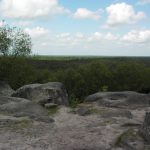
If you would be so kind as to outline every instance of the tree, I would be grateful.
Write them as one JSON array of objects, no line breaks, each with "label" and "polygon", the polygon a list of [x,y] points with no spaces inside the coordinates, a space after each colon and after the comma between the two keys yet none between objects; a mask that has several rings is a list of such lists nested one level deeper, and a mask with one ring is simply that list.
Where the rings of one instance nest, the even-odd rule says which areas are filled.
[{"label": "tree", "polygon": [[29,35],[19,28],[19,29],[16,27],[10,27],[9,25],[3,24],[0,28],[0,54],[5,55],[3,56],[7,56],[9,55],[17,57],[18,56],[26,56],[30,54],[31,52],[32,44],[31,39]]},{"label": "tree", "polygon": [[12,55],[15,56],[26,56],[30,54],[31,52],[32,45],[30,36],[26,33],[25,33],[21,30],[19,29],[15,35],[13,39],[13,44]]},{"label": "tree", "polygon": [[10,37],[12,36],[10,36],[11,34],[11,29],[6,25],[4,25],[0,27],[0,53],[5,56],[8,55],[10,46],[11,45],[11,41],[12,41]]}]

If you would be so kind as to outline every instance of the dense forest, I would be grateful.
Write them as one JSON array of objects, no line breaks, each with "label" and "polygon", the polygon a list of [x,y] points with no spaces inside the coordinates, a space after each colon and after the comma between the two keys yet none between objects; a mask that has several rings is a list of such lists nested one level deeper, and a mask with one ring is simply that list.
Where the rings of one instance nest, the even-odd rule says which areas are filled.
[{"label": "dense forest", "polygon": [[136,91],[144,93],[150,93],[150,58],[123,58],[119,57],[115,58],[101,58],[85,57],[84,59],[76,57],[72,59],[66,59],[66,58],[58,60],[41,60],[36,58],[30,57],[26,58],[22,57],[2,56],[4,57],[0,57],[0,80],[3,80],[7,82],[15,89],[16,89],[26,84],[37,83],[55,82],[55,81],[64,83],[66,87],[70,97],[74,101],[80,102],[87,96],[96,92],[101,91],[126,91],[124,90],[131,91]]}]

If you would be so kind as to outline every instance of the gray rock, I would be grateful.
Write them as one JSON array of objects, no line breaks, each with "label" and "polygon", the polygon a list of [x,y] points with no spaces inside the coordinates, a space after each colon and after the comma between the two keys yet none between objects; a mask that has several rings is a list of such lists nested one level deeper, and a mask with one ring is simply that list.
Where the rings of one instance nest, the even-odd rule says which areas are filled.
[{"label": "gray rock", "polygon": [[13,94],[14,90],[6,83],[2,81],[0,81],[0,96],[11,96]]},{"label": "gray rock", "polygon": [[98,105],[109,107],[113,107],[130,108],[146,107],[150,106],[150,98],[147,94],[143,94],[135,92],[130,91],[127,91],[123,92],[99,92],[89,96],[85,99],[85,102],[97,102],[100,104]]},{"label": "gray rock", "polygon": [[77,109],[76,112],[77,114],[81,116],[85,116],[91,114],[91,112],[89,108],[83,107],[81,107]]},{"label": "gray rock", "polygon": [[147,142],[149,145],[150,143],[150,112],[147,112],[145,118],[144,122],[142,126],[139,131],[142,136]]},{"label": "gray rock", "polygon": [[101,116],[105,118],[118,117],[125,117],[131,119],[132,117],[132,115],[130,111],[126,110],[121,110],[117,109],[119,110],[109,110],[101,115]]},{"label": "gray rock", "polygon": [[47,103],[54,103],[60,105],[68,105],[68,95],[65,88],[63,84],[58,82],[48,82],[50,83],[42,84],[36,84],[26,85],[20,88],[11,96],[16,97],[24,98],[28,99],[37,103],[39,103],[44,106]]},{"label": "gray rock", "polygon": [[20,117],[24,117],[27,116],[31,118],[31,119],[35,119],[36,121],[36,119],[40,120],[41,118],[41,121],[46,120],[46,118],[43,117],[47,117],[47,120],[49,122],[48,112],[43,107],[39,105],[34,102],[30,101],[26,99],[21,98],[9,97],[0,97],[0,113],[2,114],[6,114],[10,116]]},{"label": "gray rock", "polygon": [[16,117],[3,115],[0,115],[0,126],[5,126],[14,125],[20,123],[27,123],[32,121],[27,117],[18,117],[20,118]]}]

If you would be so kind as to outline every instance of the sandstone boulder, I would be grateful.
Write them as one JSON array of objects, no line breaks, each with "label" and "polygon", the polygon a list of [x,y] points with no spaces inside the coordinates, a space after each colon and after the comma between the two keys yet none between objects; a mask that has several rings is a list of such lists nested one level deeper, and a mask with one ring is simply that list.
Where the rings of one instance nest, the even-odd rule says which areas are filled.
[{"label": "sandstone boulder", "polygon": [[50,83],[42,84],[36,84],[26,85],[20,88],[14,93],[13,92],[12,96],[15,97],[25,98],[40,104],[44,106],[47,103],[52,103],[60,105],[68,105],[68,95],[65,88],[63,84],[58,82],[48,82]]},{"label": "sandstone boulder", "polygon": [[13,94],[14,90],[6,83],[2,81],[0,81],[0,95],[3,96],[11,96]]},{"label": "sandstone boulder", "polygon": [[148,143],[149,145],[150,143],[150,112],[147,112],[145,118],[144,122],[141,128],[140,127],[140,132],[143,137]]},{"label": "sandstone boulder", "polygon": [[130,108],[146,107],[150,106],[150,98],[147,94],[143,94],[135,92],[130,91],[127,91],[123,92],[99,92],[89,96],[85,99],[85,102],[98,102],[99,105],[109,107],[113,107]]},{"label": "sandstone boulder", "polygon": [[40,120],[40,117],[42,121],[44,117],[44,121],[46,116],[49,121],[48,113],[46,109],[45,109],[41,106],[33,102],[26,99],[20,98],[11,97],[7,97],[1,96],[0,99],[0,114],[1,114],[17,117],[26,117],[26,116],[32,119],[39,120]]}]

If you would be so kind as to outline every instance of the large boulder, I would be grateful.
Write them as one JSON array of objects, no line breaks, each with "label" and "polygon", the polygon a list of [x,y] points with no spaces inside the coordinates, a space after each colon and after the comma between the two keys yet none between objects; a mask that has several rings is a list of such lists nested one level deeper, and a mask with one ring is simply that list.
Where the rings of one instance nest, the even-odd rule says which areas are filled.
[{"label": "large boulder", "polygon": [[34,84],[26,85],[20,88],[14,93],[12,95],[13,97],[17,97],[24,98],[28,99],[37,103],[39,103],[44,106],[47,103],[52,103],[60,105],[68,105],[68,95],[65,88],[63,84],[59,82],[48,82],[50,83],[42,84]]},{"label": "large boulder", "polygon": [[85,102],[97,102],[102,106],[113,107],[130,108],[146,107],[150,106],[150,98],[147,94],[143,94],[135,92],[129,91],[126,91],[122,92],[99,92],[89,96],[85,99]]},{"label": "large boulder", "polygon": [[26,99],[21,98],[11,97],[0,96],[0,114],[12,116],[17,117],[24,117],[26,116],[32,119],[39,120],[43,120],[43,118],[47,117],[47,120],[49,120],[48,113],[46,109],[45,109],[41,106],[37,104],[36,103]]},{"label": "large boulder", "polygon": [[150,144],[150,112],[147,112],[145,118],[144,122],[142,126],[139,131],[140,131],[140,133],[144,139],[145,139],[148,144]]},{"label": "large boulder", "polygon": [[14,90],[6,83],[2,81],[0,81],[0,96],[11,96],[13,94]]}]

